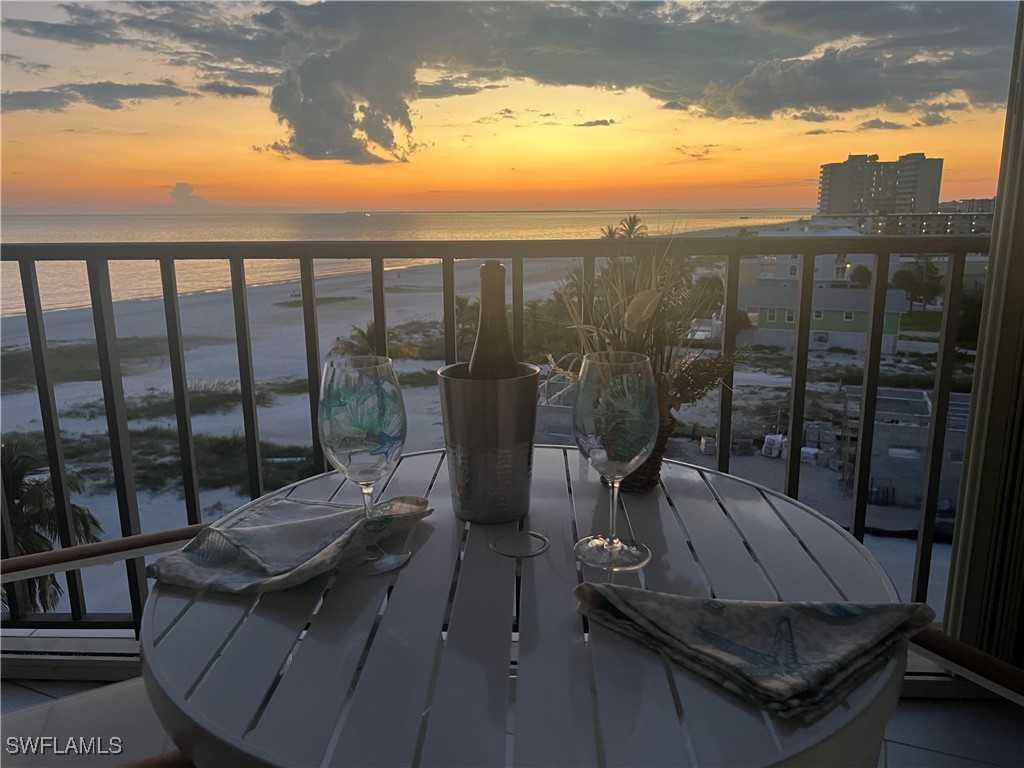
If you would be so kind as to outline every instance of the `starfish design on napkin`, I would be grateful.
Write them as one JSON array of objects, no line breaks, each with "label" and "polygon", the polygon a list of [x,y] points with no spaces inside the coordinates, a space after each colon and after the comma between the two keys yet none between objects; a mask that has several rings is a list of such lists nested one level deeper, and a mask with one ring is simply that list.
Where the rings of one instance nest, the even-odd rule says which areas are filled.
[{"label": "starfish design on napkin", "polygon": [[789,617],[781,617],[778,621],[771,651],[765,653],[705,629],[698,628],[702,637],[718,647],[749,663],[739,669],[739,673],[757,677],[804,675],[821,671],[830,671],[837,666],[834,662],[815,662],[807,663],[800,660],[794,641],[792,627]]}]

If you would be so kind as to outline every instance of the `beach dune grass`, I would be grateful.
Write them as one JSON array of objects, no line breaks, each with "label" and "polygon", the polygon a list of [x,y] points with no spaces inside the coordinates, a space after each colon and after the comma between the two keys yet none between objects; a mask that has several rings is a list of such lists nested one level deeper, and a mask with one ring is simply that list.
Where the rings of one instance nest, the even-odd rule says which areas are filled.
[{"label": "beach dune grass", "polygon": [[[238,380],[200,380],[188,382],[190,412],[195,415],[226,413],[241,406],[241,390]],[[127,414],[130,421],[140,421],[170,418],[176,415],[175,404],[170,390],[151,388],[141,395],[125,398]],[[289,380],[284,382],[263,383],[257,386],[256,395],[257,405],[265,407],[272,405],[277,395],[286,394],[306,394],[306,380]],[[78,403],[64,409],[62,416],[87,419],[100,418],[104,415],[104,402],[100,399]]]},{"label": "beach dune grass", "polygon": [[[101,380],[95,341],[86,341],[63,344],[51,344],[48,350],[47,362],[50,375],[55,384]],[[141,337],[122,337],[117,340],[118,351],[124,372],[130,374],[133,370],[147,368],[168,357],[167,339],[156,336]],[[37,387],[31,350],[21,348],[6,348],[0,351],[0,369],[2,373],[2,387],[5,394],[33,390]],[[233,339],[211,336],[189,336],[184,339],[187,346],[192,347],[233,343]]]},{"label": "beach dune grass", "polygon": [[[176,430],[158,427],[131,430],[130,434],[137,489],[158,492],[180,487],[182,475]],[[194,440],[200,490],[230,488],[243,495],[248,494],[248,473],[245,459],[246,451],[245,437],[237,434],[222,436],[196,433]],[[67,463],[92,486],[108,490],[114,487],[108,439],[106,433],[63,434],[63,447]],[[316,474],[324,470],[314,466],[311,445],[286,445],[260,441],[264,487],[268,492]],[[15,433],[4,433],[3,438],[42,439],[41,433]]]}]

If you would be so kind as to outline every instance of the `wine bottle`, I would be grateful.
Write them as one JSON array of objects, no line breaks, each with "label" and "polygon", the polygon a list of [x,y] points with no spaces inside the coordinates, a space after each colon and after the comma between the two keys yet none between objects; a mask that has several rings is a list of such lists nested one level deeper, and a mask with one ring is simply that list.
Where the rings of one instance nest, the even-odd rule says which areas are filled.
[{"label": "wine bottle", "polygon": [[511,344],[507,325],[505,295],[505,267],[500,261],[487,261],[480,268],[481,291],[480,296],[480,311],[477,335],[468,368],[469,377],[475,379],[497,379],[512,378],[518,376],[518,366]]}]

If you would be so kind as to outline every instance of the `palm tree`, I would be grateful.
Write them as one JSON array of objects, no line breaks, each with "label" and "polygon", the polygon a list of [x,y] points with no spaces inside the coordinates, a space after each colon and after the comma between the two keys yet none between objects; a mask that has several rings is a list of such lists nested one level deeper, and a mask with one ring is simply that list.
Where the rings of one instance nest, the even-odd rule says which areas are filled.
[{"label": "palm tree", "polygon": [[609,225],[601,228],[601,239],[616,239],[620,238],[629,239],[647,237],[648,233],[647,226],[639,214],[632,214],[623,218],[616,226]]},{"label": "palm tree", "polygon": [[[338,355],[376,355],[376,340],[375,323],[371,320],[364,326],[352,326],[352,334],[346,339],[337,336],[328,353]],[[396,330],[390,327],[387,332],[389,356],[399,360],[415,356],[415,348],[401,344]]]},{"label": "palm tree", "polygon": [[[58,510],[44,452],[36,440],[11,437],[3,440],[0,450],[0,470],[2,474],[3,491],[9,513],[13,541],[8,543],[11,556],[51,551],[59,538]],[[64,591],[53,574],[25,580],[29,611],[51,611],[58,605]],[[70,508],[75,544],[98,542],[102,533],[102,526],[89,510],[72,503]],[[67,481],[69,491],[80,493],[82,486],[79,476],[69,473]]]},{"label": "palm tree", "polygon": [[475,342],[479,320],[479,302],[471,299],[468,295],[458,293],[455,297],[456,348],[458,360],[469,361]]},{"label": "palm tree", "polygon": [[620,221],[617,231],[619,237],[629,239],[647,237],[648,233],[647,226],[640,215],[636,214],[631,214]]}]

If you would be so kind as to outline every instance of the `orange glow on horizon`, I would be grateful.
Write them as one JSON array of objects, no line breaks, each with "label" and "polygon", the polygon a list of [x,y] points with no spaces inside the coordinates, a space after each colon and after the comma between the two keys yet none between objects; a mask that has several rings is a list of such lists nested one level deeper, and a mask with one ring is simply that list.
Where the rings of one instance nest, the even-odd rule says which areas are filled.
[{"label": "orange glow on horizon", "polygon": [[[189,103],[153,102],[114,111],[76,104],[64,112],[14,112],[3,116],[3,203],[5,208],[82,207],[104,210],[171,205],[170,190],[180,181],[191,185],[197,196],[217,206],[329,210],[515,210],[633,208],[815,207],[819,165],[866,152],[890,161],[910,151],[945,158],[941,199],[994,195],[1004,112],[973,111],[951,124],[898,131],[856,131],[856,125],[877,114],[852,113],[828,125],[831,134],[806,135],[815,125],[778,116],[770,120],[720,120],[665,110],[639,91],[616,92],[575,87],[556,88],[517,81],[501,92],[414,103],[414,140],[419,146],[406,161],[365,165],[280,155],[268,147],[285,133],[263,99],[196,98]],[[516,117],[498,118],[499,104],[512,104]],[[537,115],[560,114],[559,124],[548,124]]]}]

